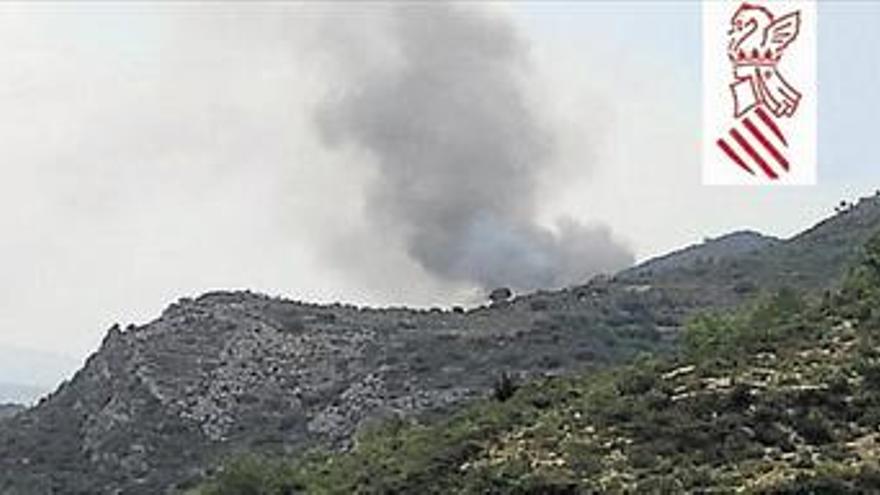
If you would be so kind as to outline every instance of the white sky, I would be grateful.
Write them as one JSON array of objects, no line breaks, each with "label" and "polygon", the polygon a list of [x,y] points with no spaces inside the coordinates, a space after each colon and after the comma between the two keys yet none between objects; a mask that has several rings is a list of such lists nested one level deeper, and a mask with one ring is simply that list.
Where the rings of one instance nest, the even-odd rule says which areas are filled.
[{"label": "white sky", "polygon": [[[0,3],[0,330],[0,347],[33,348],[81,358],[94,349],[111,323],[146,322],[177,298],[217,288],[248,288],[299,299],[380,304],[444,304],[473,298],[470,292],[433,281],[392,242],[344,243],[363,230],[363,190],[372,173],[355,151],[327,150],[316,136],[310,117],[315,106],[333,88],[334,46],[354,46],[379,54],[383,48],[373,35],[377,8],[322,4],[163,4],[98,2],[92,4]],[[829,2],[820,4],[820,186],[792,189],[705,188],[699,184],[699,10],[696,2],[651,2],[514,3],[496,10],[512,17],[530,43],[534,74],[532,98],[541,103],[557,132],[559,161],[542,188],[547,222],[560,214],[607,223],[644,258],[735,229],[750,228],[786,237],[827,216],[841,198],[851,199],[880,187],[874,132],[880,103],[876,90],[880,81],[880,2]],[[349,254],[336,261],[326,251],[342,242]],[[395,270],[394,284],[376,284],[377,274]]]}]

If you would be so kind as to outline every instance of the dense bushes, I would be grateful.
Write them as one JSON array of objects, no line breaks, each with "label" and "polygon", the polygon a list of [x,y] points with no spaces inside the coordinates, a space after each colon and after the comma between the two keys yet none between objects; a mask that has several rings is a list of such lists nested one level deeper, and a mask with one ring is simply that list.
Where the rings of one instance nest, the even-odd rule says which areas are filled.
[{"label": "dense bushes", "polygon": [[283,461],[276,461],[256,456],[243,456],[227,463],[214,481],[202,488],[199,494],[204,495],[292,495],[302,489],[293,481],[291,466]]},{"label": "dense bushes", "polygon": [[804,323],[807,303],[801,295],[790,289],[782,289],[759,298],[738,312],[734,313],[705,314],[697,316],[688,322],[682,338],[683,350],[687,357],[699,361],[720,356],[746,355],[771,349],[788,339],[800,339],[812,337],[805,334],[812,329]]}]

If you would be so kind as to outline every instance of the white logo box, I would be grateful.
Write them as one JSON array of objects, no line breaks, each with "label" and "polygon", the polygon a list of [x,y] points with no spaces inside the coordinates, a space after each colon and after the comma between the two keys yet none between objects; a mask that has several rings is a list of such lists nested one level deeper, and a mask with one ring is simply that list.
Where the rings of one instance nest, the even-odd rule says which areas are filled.
[{"label": "white logo box", "polygon": [[[702,2],[702,178],[705,185],[814,185],[817,177],[817,10],[815,1],[743,1],[711,0]],[[773,103],[784,101],[789,94],[800,94],[793,112]],[[733,55],[740,65],[736,69],[728,54],[732,38],[743,53]],[[757,96],[756,105],[740,116],[735,116],[736,100],[744,107]],[[794,39],[790,39],[795,20],[799,21]],[[761,95],[772,95],[762,103]],[[737,30],[734,19],[741,21]],[[782,48],[778,54],[773,48]]]}]

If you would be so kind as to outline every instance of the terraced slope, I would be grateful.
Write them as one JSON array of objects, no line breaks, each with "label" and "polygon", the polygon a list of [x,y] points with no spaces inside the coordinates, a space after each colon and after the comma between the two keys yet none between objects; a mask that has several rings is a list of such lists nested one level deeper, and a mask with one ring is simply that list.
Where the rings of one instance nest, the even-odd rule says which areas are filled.
[{"label": "terraced slope", "polygon": [[626,367],[568,378],[555,378],[531,382],[511,396],[481,401],[445,419],[432,422],[393,422],[365,433],[348,454],[317,455],[289,463],[252,458],[230,465],[220,479],[196,491],[202,494],[243,493],[229,490],[259,489],[261,493],[603,493],[880,493],[880,243],[880,236],[871,242],[860,263],[852,270],[842,291],[806,301],[790,291],[781,291],[734,313],[701,317],[686,330],[683,351],[677,357],[646,359]]}]

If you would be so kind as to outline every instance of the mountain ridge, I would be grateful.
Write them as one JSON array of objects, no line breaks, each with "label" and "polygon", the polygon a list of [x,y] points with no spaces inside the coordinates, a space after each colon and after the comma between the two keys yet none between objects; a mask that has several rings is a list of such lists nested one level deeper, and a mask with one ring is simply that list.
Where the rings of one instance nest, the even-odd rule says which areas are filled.
[{"label": "mountain ridge", "polygon": [[184,488],[200,481],[227,457],[251,450],[288,455],[322,444],[338,449],[350,448],[352,436],[364,425],[382,419],[436,414],[489,394],[501,375],[508,374],[520,380],[559,375],[625,362],[644,352],[665,353],[674,348],[684,321],[701,310],[731,307],[765,290],[787,284],[804,291],[831,288],[871,231],[880,230],[880,207],[876,198],[866,198],[851,210],[834,217],[802,235],[730,256],[698,256],[660,271],[628,271],[612,277],[597,277],[583,285],[554,291],[541,291],[467,311],[362,308],[348,305],[314,305],[246,292],[214,292],[178,301],[147,325],[110,328],[100,348],[74,377],[34,407],[0,424],[0,491],[7,493],[152,493]]},{"label": "mountain ridge", "polygon": [[622,274],[632,274],[636,275],[647,272],[656,272],[674,269],[689,265],[703,258],[727,258],[758,250],[784,241],[772,236],[768,236],[752,230],[739,230],[714,238],[708,238],[699,244],[694,244],[672,252],[651,258],[631,268],[623,270]]}]

